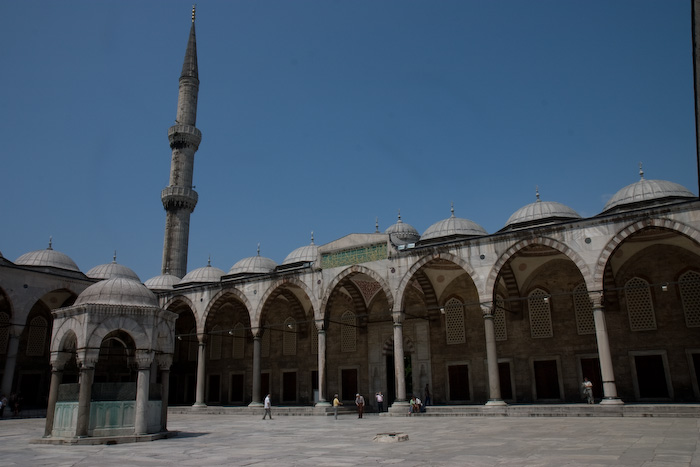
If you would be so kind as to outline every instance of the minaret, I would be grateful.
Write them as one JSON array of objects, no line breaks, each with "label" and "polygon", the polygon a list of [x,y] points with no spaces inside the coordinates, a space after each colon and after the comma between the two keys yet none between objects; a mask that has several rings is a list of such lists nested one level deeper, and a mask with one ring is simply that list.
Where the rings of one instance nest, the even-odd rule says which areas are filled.
[{"label": "minaret", "polygon": [[181,278],[187,273],[187,263],[190,215],[196,206],[198,196],[192,184],[194,157],[201,140],[201,132],[195,127],[199,84],[196,47],[195,24],[195,9],[193,5],[192,14],[192,23],[181,75],[179,79],[179,89],[177,111],[175,125],[169,128],[168,134],[172,155],[169,186],[162,191],[161,198],[166,214],[166,223],[161,274],[169,273]]}]

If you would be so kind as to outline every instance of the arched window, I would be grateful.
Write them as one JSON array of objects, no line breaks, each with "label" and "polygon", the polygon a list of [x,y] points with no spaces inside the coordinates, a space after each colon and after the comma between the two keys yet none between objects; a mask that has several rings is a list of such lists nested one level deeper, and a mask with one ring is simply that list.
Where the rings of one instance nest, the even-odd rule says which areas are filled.
[{"label": "arched window", "polygon": [[498,341],[503,341],[507,340],[507,331],[505,315],[505,302],[502,296],[498,295],[496,297],[494,310],[493,311],[493,318],[495,333],[495,339]]},{"label": "arched window", "polygon": [[221,359],[222,349],[222,337],[220,327],[216,324],[212,329],[210,335],[209,347],[211,360],[217,360]]},{"label": "arched window", "polygon": [[595,326],[593,314],[593,307],[584,282],[574,288],[573,295],[575,314],[578,334],[581,335],[595,334]]},{"label": "arched window", "polygon": [[625,284],[625,294],[631,331],[644,331],[657,329],[654,310],[648,283],[647,281],[638,277],[634,277]]},{"label": "arched window", "polygon": [[546,338],[553,337],[550,302],[549,295],[543,289],[534,289],[528,296],[528,304],[531,332],[531,338]]},{"label": "arched window", "polygon": [[45,343],[47,334],[48,326],[47,320],[44,318],[39,316],[31,319],[29,330],[26,353],[27,356],[43,356],[45,352]]},{"label": "arched window", "polygon": [[356,352],[356,347],[357,336],[356,333],[356,316],[351,310],[346,310],[341,316],[341,352]]},{"label": "arched window", "polygon": [[9,339],[9,335],[10,319],[8,314],[0,311],[0,355],[3,355],[7,353],[7,348]]},{"label": "arched window", "polygon": [[232,358],[236,359],[240,359],[244,358],[245,354],[245,338],[246,336],[245,329],[242,323],[238,322],[234,327],[233,330]]},{"label": "arched window", "polygon": [[700,327],[700,274],[695,271],[689,271],[680,276],[679,283],[682,304],[684,312],[687,327]]},{"label": "arched window", "polygon": [[297,343],[296,334],[297,328],[296,323],[294,319],[289,316],[284,322],[283,345],[283,355],[296,355],[296,347]]},{"label": "arched window", "polygon": [[455,298],[452,298],[446,302],[445,307],[446,343],[449,344],[461,344],[466,342],[466,338],[464,314],[464,308],[462,302]]}]

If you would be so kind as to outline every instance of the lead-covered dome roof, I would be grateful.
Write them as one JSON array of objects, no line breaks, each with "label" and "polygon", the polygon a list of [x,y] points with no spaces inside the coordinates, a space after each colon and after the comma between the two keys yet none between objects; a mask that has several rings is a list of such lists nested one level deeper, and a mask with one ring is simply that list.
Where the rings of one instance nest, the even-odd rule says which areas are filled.
[{"label": "lead-covered dome roof", "polygon": [[114,278],[126,278],[135,280],[140,282],[140,279],[134,271],[127,267],[116,262],[116,252],[111,263],[104,264],[96,266],[89,270],[86,274],[89,278],[101,280],[106,280]]},{"label": "lead-covered dome roof", "polygon": [[181,279],[180,284],[191,283],[202,283],[219,282],[221,278],[225,273],[223,270],[211,266],[211,259],[209,259],[207,266],[196,269],[188,273]]},{"label": "lead-covered dome roof", "polygon": [[300,247],[294,250],[286,257],[282,263],[282,265],[305,262],[304,263],[312,262],[316,261],[318,253],[318,246],[314,242],[314,237],[312,231],[311,237],[311,241],[310,245]]},{"label": "lead-covered dome roof", "polygon": [[581,219],[581,216],[573,209],[561,203],[550,201],[542,201],[538,190],[536,190],[536,201],[521,208],[511,215],[506,223],[505,228],[523,227],[568,220]]},{"label": "lead-covered dome roof", "polygon": [[694,194],[681,185],[673,182],[662,180],[648,180],[644,179],[644,173],[640,165],[640,180],[621,189],[606,203],[602,213],[610,213],[631,210],[641,207],[647,207],[664,204],[671,202],[697,198]]},{"label": "lead-covered dome roof", "polygon": [[174,285],[180,283],[180,278],[174,275],[167,273],[153,277],[147,280],[144,284],[148,289],[157,291],[172,290]]},{"label": "lead-covered dome roof", "polygon": [[400,211],[399,212],[397,222],[386,229],[384,233],[389,235],[391,241],[395,244],[399,245],[417,242],[421,237],[417,230],[412,225],[402,222]]},{"label": "lead-covered dome roof", "polygon": [[432,225],[421,235],[420,240],[422,241],[440,238],[458,236],[480,236],[488,234],[486,230],[476,223],[470,220],[456,217],[454,213],[454,208],[452,205],[451,210],[451,216]]},{"label": "lead-covered dome roof", "polygon": [[158,306],[156,295],[137,280],[119,277],[101,281],[90,286],[79,295],[74,305],[84,305],[88,304],[105,305],[153,306]]},{"label": "lead-covered dome roof", "polygon": [[69,257],[63,253],[57,251],[52,248],[52,240],[50,239],[48,248],[44,250],[38,250],[26,253],[20,256],[14,263],[18,265],[44,267],[50,267],[80,272],[80,270],[74,261]]},{"label": "lead-covered dome roof", "polygon": [[277,266],[276,262],[269,258],[260,256],[260,246],[258,244],[257,255],[252,257],[244,258],[236,262],[231,268],[228,273],[229,275],[236,274],[265,274],[273,272]]}]

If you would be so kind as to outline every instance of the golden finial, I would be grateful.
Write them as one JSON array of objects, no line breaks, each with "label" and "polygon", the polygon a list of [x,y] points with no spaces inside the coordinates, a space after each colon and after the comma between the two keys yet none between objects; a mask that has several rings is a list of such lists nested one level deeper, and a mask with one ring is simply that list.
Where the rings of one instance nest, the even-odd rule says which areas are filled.
[{"label": "golden finial", "polygon": [[192,23],[196,22],[195,21],[195,14],[196,4],[193,4],[192,9]]}]

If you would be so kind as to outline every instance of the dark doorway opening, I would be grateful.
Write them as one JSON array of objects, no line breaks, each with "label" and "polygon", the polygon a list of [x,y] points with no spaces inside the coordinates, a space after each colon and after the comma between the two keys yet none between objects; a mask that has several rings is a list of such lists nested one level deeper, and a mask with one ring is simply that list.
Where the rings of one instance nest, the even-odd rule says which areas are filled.
[{"label": "dark doorway opening", "polygon": [[657,398],[669,398],[668,388],[662,355],[647,355],[641,356],[635,356],[635,362],[640,398],[652,399]]},{"label": "dark doorway opening", "polygon": [[282,382],[283,386],[282,391],[282,401],[287,402],[297,402],[296,386],[297,387],[297,372],[284,372],[282,376]]},{"label": "dark doorway opening", "polygon": [[598,358],[581,358],[581,368],[583,377],[588,378],[593,384],[593,396],[597,399],[603,397],[603,389],[601,372],[600,367],[600,363]]},{"label": "dark doorway opening", "polygon": [[512,384],[510,366],[510,362],[500,362],[498,365],[501,394],[502,399],[511,400],[513,399]]},{"label": "dark doorway opening", "polygon": [[468,401],[470,398],[468,365],[464,364],[459,365],[452,365],[448,366],[449,399],[453,401]]},{"label": "dark doorway opening", "polygon": [[220,393],[220,375],[216,374],[211,374],[213,375],[209,375],[208,388],[209,389],[207,402],[221,402]]},{"label": "dark doorway opening", "polygon": [[341,370],[342,400],[355,400],[355,396],[358,392],[358,375],[356,369],[345,369]]},{"label": "dark doorway opening", "polygon": [[240,403],[244,403],[244,374],[232,374],[230,380],[230,402]]},{"label": "dark doorway opening", "polygon": [[556,360],[542,360],[533,362],[534,367],[536,391],[537,399],[561,399],[560,389],[559,385],[557,364]]}]

